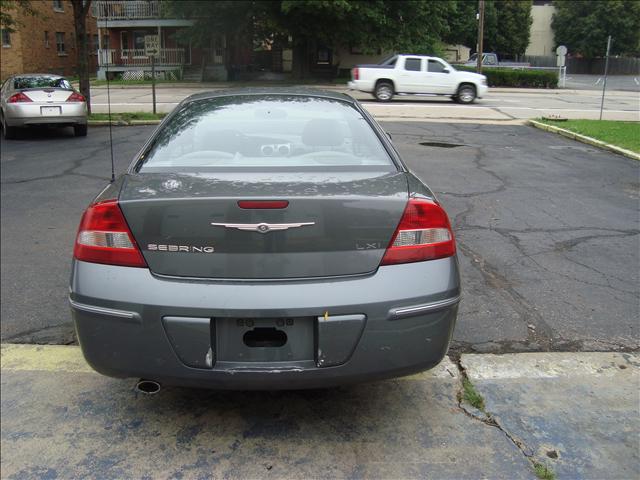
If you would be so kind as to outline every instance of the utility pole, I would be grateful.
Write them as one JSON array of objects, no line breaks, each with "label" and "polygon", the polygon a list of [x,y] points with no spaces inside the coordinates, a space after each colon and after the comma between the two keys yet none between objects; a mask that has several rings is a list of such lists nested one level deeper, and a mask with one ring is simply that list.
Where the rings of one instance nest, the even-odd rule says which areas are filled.
[{"label": "utility pole", "polygon": [[599,120],[602,120],[605,95],[607,79],[610,50],[611,42],[612,38],[610,34],[608,37],[607,43],[606,56],[604,76],[601,104]]},{"label": "utility pole", "polygon": [[483,48],[484,21],[485,0],[479,0],[478,26],[478,39],[477,43],[478,47],[477,56],[477,72],[480,73],[482,72]]}]

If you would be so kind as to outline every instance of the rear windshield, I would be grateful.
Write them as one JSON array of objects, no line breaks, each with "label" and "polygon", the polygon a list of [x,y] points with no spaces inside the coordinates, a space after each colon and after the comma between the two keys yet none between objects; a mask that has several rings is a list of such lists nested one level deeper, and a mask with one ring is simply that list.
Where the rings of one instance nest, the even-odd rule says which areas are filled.
[{"label": "rear windshield", "polygon": [[200,100],[186,103],[163,125],[150,146],[139,159],[136,170],[140,172],[201,170],[205,167],[262,167],[395,166],[391,158],[368,122],[353,105],[347,102],[317,97],[288,95],[241,95]]},{"label": "rear windshield", "polygon": [[39,77],[16,77],[14,80],[14,89],[48,88],[58,88],[71,90],[72,88],[70,84],[66,79],[58,77],[52,77],[43,76]]}]

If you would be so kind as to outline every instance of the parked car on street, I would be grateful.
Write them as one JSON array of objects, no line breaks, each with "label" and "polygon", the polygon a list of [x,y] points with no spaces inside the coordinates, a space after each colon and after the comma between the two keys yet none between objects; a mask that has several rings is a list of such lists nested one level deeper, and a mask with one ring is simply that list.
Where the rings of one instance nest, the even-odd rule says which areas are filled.
[{"label": "parked car on street", "polygon": [[[494,53],[483,53],[482,60],[482,65],[485,67],[498,68],[502,67],[507,68],[529,68],[531,63],[521,62],[513,62],[499,61],[498,55]],[[470,59],[462,65],[469,67],[473,67],[477,66],[477,53],[475,53],[470,56]]]},{"label": "parked car on street", "polygon": [[344,94],[307,90],[270,88],[204,93],[186,98],[161,124],[134,159],[126,173],[107,186],[84,212],[75,242],[70,289],[70,301],[79,342],[87,361],[99,372],[110,376],[142,378],[138,389],[149,392],[168,384],[225,389],[289,389],[322,387],[404,375],[435,367],[446,354],[457,316],[460,286],[455,240],[448,217],[430,189],[408,171],[384,131],[354,99]]},{"label": "parked car on street", "polygon": [[17,128],[39,125],[45,125],[61,127],[73,126],[75,136],[87,136],[87,107],[85,97],[75,90],[66,78],[57,75],[43,74],[25,74],[11,76],[6,79],[0,91],[0,121],[5,139],[15,138],[18,132]]},{"label": "parked car on street", "polygon": [[460,103],[468,104],[486,95],[488,89],[486,77],[472,72],[458,71],[445,61],[436,57],[416,55],[394,55],[380,64],[374,65],[359,65],[352,69],[352,80],[348,83],[349,89],[372,93],[377,100],[385,102],[390,101],[394,95],[407,95],[411,94],[432,95],[445,95]]}]

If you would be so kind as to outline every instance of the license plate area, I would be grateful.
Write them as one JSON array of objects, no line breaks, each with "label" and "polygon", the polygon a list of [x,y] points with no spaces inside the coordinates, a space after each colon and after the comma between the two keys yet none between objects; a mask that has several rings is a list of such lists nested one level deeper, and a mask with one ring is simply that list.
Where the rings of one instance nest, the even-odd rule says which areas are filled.
[{"label": "license plate area", "polygon": [[214,337],[212,343],[216,346],[217,360],[225,362],[276,362],[310,360],[314,360],[315,330],[314,326],[315,318],[311,317],[296,317],[294,318],[272,318],[266,319],[244,318],[216,318],[212,319],[215,326],[212,331]]},{"label": "license plate area", "polygon": [[61,107],[59,106],[42,106],[43,107],[40,107],[42,116],[60,116],[61,114]]}]

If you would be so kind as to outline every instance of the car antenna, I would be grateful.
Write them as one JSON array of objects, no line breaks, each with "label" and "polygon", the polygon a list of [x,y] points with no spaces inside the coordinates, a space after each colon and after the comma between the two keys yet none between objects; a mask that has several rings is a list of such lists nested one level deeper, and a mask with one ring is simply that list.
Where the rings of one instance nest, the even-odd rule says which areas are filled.
[{"label": "car antenna", "polygon": [[[112,121],[110,101],[110,91],[109,70],[109,66],[111,54],[111,50],[109,47],[107,50],[107,59],[105,72],[106,76],[107,88],[108,114],[109,136],[110,151],[111,169],[111,183],[115,182],[115,170],[114,159],[113,146],[112,125]],[[105,18],[105,27],[108,32],[108,20],[106,15]]]}]

